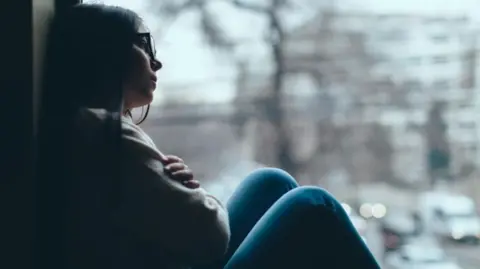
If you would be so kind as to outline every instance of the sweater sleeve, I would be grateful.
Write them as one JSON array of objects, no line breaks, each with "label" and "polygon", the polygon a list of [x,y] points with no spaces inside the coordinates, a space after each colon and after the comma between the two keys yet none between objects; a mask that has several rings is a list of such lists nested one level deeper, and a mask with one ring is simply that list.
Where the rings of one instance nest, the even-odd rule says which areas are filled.
[{"label": "sweater sleeve", "polygon": [[121,219],[117,221],[140,239],[150,241],[155,240],[163,249],[190,264],[204,263],[221,258],[226,252],[230,236],[230,232],[227,212],[219,201],[201,188],[191,189],[165,175],[163,171],[163,165],[160,161],[160,152],[145,141],[144,134],[133,126],[127,125],[122,128],[123,163],[121,168],[123,172],[123,181],[125,185],[124,201],[119,211],[114,214]]}]

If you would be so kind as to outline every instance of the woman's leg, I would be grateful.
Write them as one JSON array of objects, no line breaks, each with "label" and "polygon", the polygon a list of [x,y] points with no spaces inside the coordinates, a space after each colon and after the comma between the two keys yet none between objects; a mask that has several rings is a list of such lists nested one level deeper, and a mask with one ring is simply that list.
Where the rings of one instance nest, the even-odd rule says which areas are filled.
[{"label": "woman's leg", "polygon": [[347,269],[351,268],[368,269],[376,269],[380,268],[375,259],[362,240],[340,204],[328,192],[316,187],[300,187],[287,193],[274,204],[262,217],[241,244],[227,263],[225,268],[323,268],[328,269],[332,268]]},{"label": "woman's leg", "polygon": [[272,168],[262,168],[254,171],[242,181],[229,200],[227,206],[229,217],[231,233],[229,248],[224,258],[214,264],[209,265],[201,268],[216,269],[223,268],[226,263],[237,249],[249,232],[270,207],[281,197],[286,193],[298,186],[297,182],[286,172],[280,169]]}]

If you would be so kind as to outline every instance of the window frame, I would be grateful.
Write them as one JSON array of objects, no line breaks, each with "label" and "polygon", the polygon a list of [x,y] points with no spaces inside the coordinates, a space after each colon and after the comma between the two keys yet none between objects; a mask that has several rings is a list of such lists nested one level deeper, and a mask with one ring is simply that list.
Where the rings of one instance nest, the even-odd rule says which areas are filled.
[{"label": "window frame", "polygon": [[[42,163],[39,159],[37,153],[38,145],[34,145],[35,162],[34,167],[35,172],[34,177],[34,192],[33,199],[35,206],[33,213],[35,227],[35,231],[32,238],[33,246],[32,260],[34,267],[43,268],[61,268],[68,257],[63,251],[63,236],[62,231],[55,231],[48,226],[62,218],[62,203],[57,204],[59,208],[49,208],[47,205],[51,204],[50,200],[60,200],[64,197],[62,193],[58,193],[58,189],[50,189],[46,187],[42,187],[46,180],[56,182],[63,180],[60,176],[46,179],[39,168]],[[34,56],[39,63],[32,65],[41,78],[43,66],[44,45],[48,34],[48,24],[49,18],[45,18],[41,17],[41,21],[48,22],[42,27],[42,31],[39,36],[35,36],[35,26],[32,33],[37,39],[34,44]],[[49,12],[42,11],[39,16],[49,17],[60,13],[70,7],[83,2],[80,0],[49,0],[45,4]],[[32,105],[34,109],[32,122],[36,127],[36,119],[40,111],[35,108],[41,97],[41,79],[34,81],[35,85],[32,88]],[[60,209],[53,216],[52,210]],[[31,130],[36,136],[36,128]],[[44,6],[38,8],[44,8]]]}]

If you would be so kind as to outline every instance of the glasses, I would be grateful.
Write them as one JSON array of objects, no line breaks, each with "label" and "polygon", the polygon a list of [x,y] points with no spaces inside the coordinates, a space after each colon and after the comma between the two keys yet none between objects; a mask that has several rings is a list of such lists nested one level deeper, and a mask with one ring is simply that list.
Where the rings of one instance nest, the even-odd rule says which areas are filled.
[{"label": "glasses", "polygon": [[142,49],[150,56],[152,60],[155,59],[156,59],[156,52],[153,39],[150,33],[138,33],[137,36],[137,40],[135,41],[135,45],[136,45]]}]

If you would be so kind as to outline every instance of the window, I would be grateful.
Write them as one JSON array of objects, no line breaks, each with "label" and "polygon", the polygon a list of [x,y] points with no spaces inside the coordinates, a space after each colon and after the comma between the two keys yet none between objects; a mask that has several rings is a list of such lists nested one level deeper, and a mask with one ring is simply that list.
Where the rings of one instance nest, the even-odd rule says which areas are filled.
[{"label": "window", "polygon": [[417,132],[421,132],[423,128],[424,127],[420,124],[414,123],[408,123],[407,126],[407,131]]},{"label": "window", "polygon": [[477,155],[477,146],[475,145],[470,145],[465,148],[466,158],[470,159],[468,160],[474,160]]},{"label": "window", "polygon": [[407,59],[408,64],[413,65],[420,65],[422,62],[422,58],[420,57],[411,57]]},{"label": "window", "polygon": [[387,31],[381,34],[380,33],[380,38],[382,41],[397,42],[405,41],[408,37],[406,31],[399,29],[395,29],[393,30]]},{"label": "window", "polygon": [[404,82],[404,87],[408,90],[418,90],[422,89],[422,83],[418,80],[408,80]]},{"label": "window", "polygon": [[443,55],[437,55],[439,56],[434,56],[433,59],[433,63],[436,64],[443,64],[448,62],[449,60],[447,56]]},{"label": "window", "polygon": [[435,35],[431,38],[434,43],[445,43],[449,41],[449,37],[447,35],[443,34],[438,34],[440,35]]},{"label": "window", "polygon": [[462,122],[458,124],[459,128],[466,130],[474,130],[475,128],[475,122]]},{"label": "window", "polygon": [[386,91],[391,90],[394,86],[393,82],[388,78],[384,78],[384,79],[376,81],[374,81],[374,88],[380,91]]},{"label": "window", "polygon": [[387,63],[391,61],[391,55],[390,55],[383,53],[379,53],[377,52],[374,56],[374,61],[377,63]]},{"label": "window", "polygon": [[336,69],[338,70],[334,70],[332,74],[332,78],[337,81],[344,82],[347,80],[348,76],[348,74],[346,70],[342,69]]},{"label": "window", "polygon": [[430,17],[432,18],[427,18],[423,20],[423,23],[426,25],[438,24],[446,21],[448,19],[444,18],[436,17]]},{"label": "window", "polygon": [[439,79],[439,80],[434,81],[432,86],[434,89],[435,90],[442,90],[449,89],[450,87],[450,81],[448,80],[443,79]]}]

